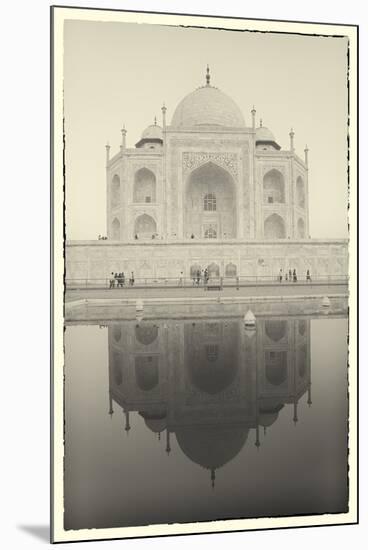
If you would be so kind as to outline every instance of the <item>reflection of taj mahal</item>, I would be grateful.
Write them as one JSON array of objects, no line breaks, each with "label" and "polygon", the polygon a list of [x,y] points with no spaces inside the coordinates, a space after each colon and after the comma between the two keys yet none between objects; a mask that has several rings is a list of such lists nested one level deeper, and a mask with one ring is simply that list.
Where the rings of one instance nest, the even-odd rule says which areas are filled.
[{"label": "reflection of taj mahal", "polygon": [[308,151],[306,146],[302,160],[294,149],[294,131],[290,130],[290,147],[283,151],[270,130],[260,123],[257,128],[255,108],[250,111],[251,123],[247,124],[240,109],[232,99],[210,83],[210,75],[207,67],[206,83],[184,97],[177,105],[169,125],[166,119],[166,107],[162,106],[162,126],[156,122],[145,129],[134,148],[127,147],[126,138],[127,130],[123,128],[120,150],[110,157],[110,145],[106,146],[106,194],[107,240],[67,242],[66,266],[67,278],[106,278],[111,272],[134,271],[137,278],[157,278],[176,277],[182,272],[187,278],[196,269],[211,265],[218,276],[274,276],[282,269],[296,268],[298,272],[305,274],[308,268],[315,276],[341,277],[347,274],[347,239],[311,239],[309,230]]},{"label": "reflection of taj mahal", "polygon": [[134,238],[149,239],[156,235],[177,239],[197,238],[210,239],[266,239],[305,238],[308,234],[308,167],[307,148],[304,161],[298,157],[294,150],[292,130],[290,134],[290,149],[285,151],[281,149],[271,131],[262,125],[256,129],[255,113],[252,109],[252,124],[248,127],[239,108],[232,99],[210,84],[210,76],[207,68],[207,83],[185,97],[177,106],[170,125],[166,125],[166,107],[162,108],[163,128],[156,123],[146,128],[134,149],[126,149],[124,128],[121,151],[112,158],[107,157],[107,230],[109,239],[128,241]]},{"label": "reflection of taj mahal", "polygon": [[260,428],[266,432],[277,420],[280,412],[288,403],[293,407],[290,418],[297,422],[298,418],[297,408],[299,399],[308,391],[308,403],[311,403],[310,332],[310,319],[258,319],[256,331],[248,333],[238,320],[163,321],[134,323],[127,321],[108,326],[110,413],[113,414],[113,401],[123,409],[125,417],[125,430],[130,431],[129,412],[138,412],[148,429],[160,436],[163,431],[166,438],[166,452],[170,453],[173,435],[181,450],[190,460],[209,470],[214,486],[216,471],[235,457],[250,438],[259,448],[263,435]]}]

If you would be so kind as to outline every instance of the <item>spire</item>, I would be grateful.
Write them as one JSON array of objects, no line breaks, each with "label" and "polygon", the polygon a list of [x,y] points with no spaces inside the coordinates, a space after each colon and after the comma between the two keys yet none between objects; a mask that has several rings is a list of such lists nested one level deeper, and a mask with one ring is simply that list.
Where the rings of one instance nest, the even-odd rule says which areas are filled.
[{"label": "spire", "polygon": [[166,113],[167,109],[165,105],[165,103],[164,101],[161,109],[162,113],[162,118],[163,122],[162,124],[164,129],[166,126]]},{"label": "spire", "polygon": [[122,138],[122,142],[120,148],[122,150],[126,148],[126,136],[127,132],[125,128],[125,124],[123,124],[123,128],[121,130]]},{"label": "spire", "polygon": [[294,135],[295,135],[292,127],[289,134],[290,140],[290,151],[294,152]]},{"label": "spire", "polygon": [[106,163],[110,162],[109,161],[110,155],[110,146],[108,140],[105,147],[106,149]]},{"label": "spire", "polygon": [[308,166],[308,154],[309,150],[307,145],[306,145],[304,150],[305,156],[305,164],[307,168]]},{"label": "spire", "polygon": [[293,419],[294,425],[296,425],[298,421],[298,415],[297,411],[298,401],[295,397],[294,404],[294,415]]},{"label": "spire", "polygon": [[254,130],[255,127],[255,121],[256,111],[254,105],[253,106],[253,107],[251,111],[252,117],[252,126]]},{"label": "spire", "polygon": [[206,76],[206,86],[210,86],[210,71],[209,66],[207,63]]}]

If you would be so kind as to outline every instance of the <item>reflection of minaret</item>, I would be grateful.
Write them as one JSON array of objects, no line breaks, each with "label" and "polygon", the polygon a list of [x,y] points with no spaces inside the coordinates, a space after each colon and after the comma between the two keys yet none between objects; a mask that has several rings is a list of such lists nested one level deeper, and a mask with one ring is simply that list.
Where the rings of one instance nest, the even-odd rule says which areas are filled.
[{"label": "reflection of minaret", "polygon": [[216,471],[214,468],[212,469],[211,470],[211,484],[213,490],[215,487]]},{"label": "reflection of minaret", "polygon": [[129,420],[129,412],[128,410],[124,410],[125,420],[125,430],[127,434],[127,436],[131,428]]},{"label": "reflection of minaret", "polygon": [[167,455],[169,455],[171,451],[170,440],[170,433],[168,427],[166,430],[166,451]]}]

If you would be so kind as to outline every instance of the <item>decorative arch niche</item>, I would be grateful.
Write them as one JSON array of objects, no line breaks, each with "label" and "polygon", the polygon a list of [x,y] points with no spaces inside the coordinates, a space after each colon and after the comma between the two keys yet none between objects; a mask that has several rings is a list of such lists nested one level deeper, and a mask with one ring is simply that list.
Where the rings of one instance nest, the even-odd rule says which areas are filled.
[{"label": "decorative arch niche", "polygon": [[150,170],[144,167],[136,171],[134,178],[134,184],[133,201],[136,203],[156,203],[156,177],[154,173]]},{"label": "decorative arch niche", "polygon": [[236,196],[236,190],[233,178],[229,172],[212,161],[208,161],[195,169],[189,174],[186,180],[184,202],[184,234],[208,238],[236,238],[237,205]]},{"label": "decorative arch niche", "polygon": [[298,238],[305,238],[305,227],[304,220],[301,218],[300,217],[297,223],[297,234]]},{"label": "decorative arch niche", "polygon": [[263,188],[264,202],[268,204],[277,203],[285,203],[285,189],[284,178],[281,172],[275,169],[272,169],[264,175],[263,182]]},{"label": "decorative arch niche", "polygon": [[112,223],[112,239],[115,240],[120,240],[120,223],[118,219],[116,218],[115,217]]},{"label": "decorative arch niche", "polygon": [[115,174],[112,179],[111,186],[111,207],[114,208],[118,207],[120,204],[120,177],[116,174]]},{"label": "decorative arch niche", "polygon": [[136,382],[139,388],[144,391],[150,391],[156,387],[159,381],[158,356],[151,356],[143,355],[135,357],[135,370]]},{"label": "decorative arch niche", "polygon": [[286,233],[285,224],[283,218],[277,214],[273,214],[266,218],[264,225],[264,239],[282,239],[286,238]]},{"label": "decorative arch niche", "polygon": [[157,233],[157,227],[156,222],[153,217],[147,214],[139,215],[135,221],[134,232],[139,238],[152,238],[152,234],[153,235]]},{"label": "decorative arch niche", "polygon": [[300,176],[299,175],[296,181],[296,193],[297,205],[301,208],[305,208],[305,192],[304,181],[302,177]]}]

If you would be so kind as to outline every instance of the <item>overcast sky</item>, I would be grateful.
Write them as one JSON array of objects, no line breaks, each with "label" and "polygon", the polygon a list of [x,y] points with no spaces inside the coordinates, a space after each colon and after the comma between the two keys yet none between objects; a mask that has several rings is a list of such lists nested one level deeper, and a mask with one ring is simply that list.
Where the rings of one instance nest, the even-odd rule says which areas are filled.
[{"label": "overcast sky", "polygon": [[205,83],[205,69],[208,62],[211,70],[211,83],[232,97],[242,110],[247,124],[251,125],[250,111],[254,103],[257,113],[257,124],[262,117],[263,124],[271,129],[282,148],[289,148],[289,128],[294,127],[296,152],[303,159],[305,144],[309,147],[309,179],[310,233],[312,237],[347,238],[347,39],[282,34],[168,27],[157,25],[99,22],[67,21],[65,25],[64,77],[66,141],[66,218],[68,239],[96,239],[98,234],[106,234],[105,143],[110,141],[112,156],[118,151],[121,139],[120,130],[124,122],[127,129],[127,146],[133,147],[146,127],[152,123],[155,115],[161,125],[161,105],[165,101],[169,124],[177,103],[187,94]]}]

